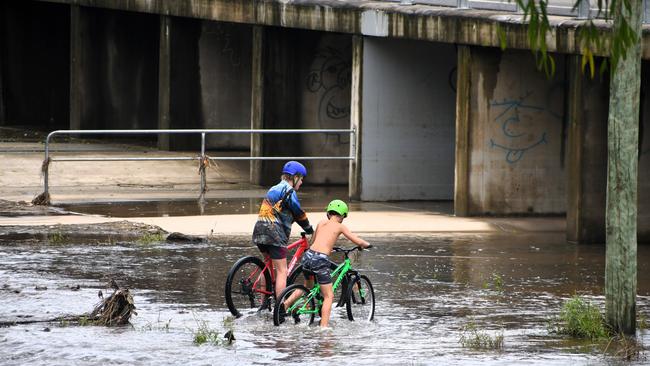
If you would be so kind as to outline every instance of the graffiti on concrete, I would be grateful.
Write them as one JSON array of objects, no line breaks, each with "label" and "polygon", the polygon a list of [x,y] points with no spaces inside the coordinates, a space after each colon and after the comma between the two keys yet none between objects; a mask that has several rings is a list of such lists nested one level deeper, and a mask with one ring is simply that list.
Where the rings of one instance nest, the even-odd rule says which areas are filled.
[{"label": "graffiti on concrete", "polygon": [[217,23],[216,26],[211,26],[203,32],[207,35],[213,35],[216,39],[217,44],[218,44],[217,48],[222,55],[226,56],[232,66],[240,66],[241,62],[240,56],[231,45],[236,44],[237,39],[235,39],[233,43],[230,27],[225,26]]},{"label": "graffiti on concrete", "polygon": [[501,101],[491,101],[489,106],[501,109],[501,113],[494,118],[494,122],[499,123],[502,135],[497,138],[490,138],[490,147],[500,149],[505,151],[505,159],[509,164],[513,164],[519,161],[524,157],[525,153],[543,144],[548,144],[548,135],[546,131],[538,132],[531,128],[531,121],[522,121],[522,114],[530,112],[536,113],[540,113],[548,112],[553,118],[559,118],[558,115],[549,111],[545,108],[525,103],[525,100],[534,93],[529,91],[522,97],[515,99],[508,99],[506,98]]},{"label": "graffiti on concrete", "polygon": [[[306,86],[308,91],[318,95],[318,121],[321,128],[332,128],[332,126],[341,127],[348,124],[350,113],[351,60],[349,54],[337,49],[330,47],[323,47],[318,50],[306,79]],[[342,134],[326,134],[326,140],[333,138],[337,140],[339,144],[349,144],[349,136]]]}]

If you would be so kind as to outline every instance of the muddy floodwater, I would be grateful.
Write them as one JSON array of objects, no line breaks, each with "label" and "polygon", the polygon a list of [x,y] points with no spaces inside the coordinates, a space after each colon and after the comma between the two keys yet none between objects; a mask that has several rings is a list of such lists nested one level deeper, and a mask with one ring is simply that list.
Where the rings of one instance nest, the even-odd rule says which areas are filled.
[{"label": "muddy floodwater", "polygon": [[[147,364],[222,365],[276,364],[332,365],[509,364],[595,364],[620,362],[602,354],[601,346],[586,342],[573,341],[548,332],[547,321],[559,313],[562,302],[578,293],[604,309],[604,246],[565,244],[564,233],[536,234],[464,234],[368,236],[377,249],[362,253],[355,263],[373,282],[377,304],[375,322],[349,322],[343,312],[335,309],[331,320],[332,329],[323,331],[316,327],[298,327],[292,330],[274,328],[270,313],[255,314],[232,321],[224,302],[224,282],[228,269],[242,255],[257,254],[247,237],[198,244],[176,243],[80,243],[43,244],[31,241],[5,241],[0,244],[0,321],[44,319],[90,311],[98,301],[98,291],[110,292],[106,288],[107,278],[113,278],[133,291],[138,314],[131,319],[132,326],[119,327],[73,326],[58,322],[17,325],[0,328],[0,363],[4,365],[68,365]],[[650,248],[639,245],[638,311],[641,318],[650,317]],[[490,336],[503,335],[504,349],[483,351],[464,348],[459,341],[469,323]],[[222,334],[232,328],[236,339],[232,345],[193,344],[193,335],[201,324]],[[638,338],[650,345],[649,332],[640,329]],[[647,358],[632,363],[645,364]]]}]

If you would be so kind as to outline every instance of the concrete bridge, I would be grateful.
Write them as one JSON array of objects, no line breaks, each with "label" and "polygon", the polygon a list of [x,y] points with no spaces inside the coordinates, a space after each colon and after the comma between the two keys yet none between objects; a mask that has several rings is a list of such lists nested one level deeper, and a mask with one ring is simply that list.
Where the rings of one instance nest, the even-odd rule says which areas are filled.
[{"label": "concrete bridge", "polygon": [[[335,161],[308,161],[310,183],[348,184],[350,198],[364,200],[453,200],[456,215],[567,215],[567,239],[584,242],[604,242],[605,194],[606,190],[608,77],[589,78],[581,74],[577,27],[595,11],[575,9],[559,2],[552,20],[553,34],[545,40],[557,63],[557,73],[550,79],[536,69],[521,14],[504,1],[489,9],[466,9],[479,1],[451,1],[451,6],[431,5],[432,1],[379,1],[293,0],[66,0],[34,1],[10,0],[0,2],[0,125],[29,125],[44,129],[242,128],[356,128],[358,132],[354,163]],[[207,146],[212,149],[250,150],[254,156],[291,155],[347,155],[351,148],[349,138],[338,136],[266,136],[251,138],[244,136],[210,137]],[[650,130],[648,111],[650,78],[650,34],[644,31],[639,179],[639,240],[650,239]],[[251,163],[251,182],[267,185],[276,180],[279,162]],[[195,148],[198,142],[181,137],[160,136],[157,142],[161,149]],[[502,52],[496,27],[506,30],[509,48]],[[601,20],[599,25],[605,33],[609,27]]]}]

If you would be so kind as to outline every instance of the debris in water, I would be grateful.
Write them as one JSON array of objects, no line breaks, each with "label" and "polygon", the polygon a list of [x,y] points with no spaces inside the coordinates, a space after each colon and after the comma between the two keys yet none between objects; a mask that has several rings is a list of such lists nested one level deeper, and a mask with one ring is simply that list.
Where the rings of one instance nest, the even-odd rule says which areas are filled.
[{"label": "debris in water", "polygon": [[131,293],[128,288],[120,288],[115,281],[111,279],[109,284],[114,290],[113,294],[102,300],[91,313],[88,318],[96,324],[109,326],[114,325],[121,325],[128,324],[131,315],[137,315],[137,314]]},{"label": "debris in water", "polygon": [[[101,301],[90,314],[86,314],[77,316],[68,316],[58,317],[54,319],[41,319],[8,321],[0,321],[0,327],[12,326],[19,324],[25,324],[51,322],[63,322],[67,324],[72,322],[79,323],[79,325],[87,325],[91,324],[108,326],[128,324],[131,316],[137,314],[132,295],[128,288],[121,288],[115,281],[111,279],[109,285],[114,291],[111,295],[105,298],[100,296]],[[70,288],[79,290],[80,286],[76,285]],[[33,317],[32,316],[18,316],[18,318]],[[49,328],[45,328],[44,331],[49,331]],[[16,291],[20,292],[20,290],[13,290]]]}]

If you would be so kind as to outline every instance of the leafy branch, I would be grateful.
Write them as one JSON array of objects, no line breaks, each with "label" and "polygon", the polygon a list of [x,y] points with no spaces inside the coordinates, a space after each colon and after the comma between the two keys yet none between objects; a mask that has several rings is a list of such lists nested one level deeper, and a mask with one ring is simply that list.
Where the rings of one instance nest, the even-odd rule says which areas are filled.
[{"label": "leafy branch", "polygon": [[[625,58],[629,49],[639,44],[640,34],[637,34],[625,15],[629,15],[632,10],[632,2],[641,0],[597,0],[598,12],[596,17],[602,17],[607,24],[612,24],[612,16],[618,19],[612,28],[611,32],[604,32],[594,22],[594,18],[587,19],[578,31],[578,39],[582,56],[582,64],[583,73],[588,66],[591,78],[595,77],[595,54],[609,54],[609,63],[606,58],[601,64],[600,70],[601,74],[609,68],[611,72],[615,71],[620,60]],[[514,0],[522,12],[524,22],[528,22],[527,34],[530,47],[535,56],[538,70],[544,70],[548,77],[554,74],[556,67],[554,58],[548,51],[546,40],[546,35],[552,32],[548,17],[547,7],[549,0]],[[498,27],[502,50],[506,48],[507,44],[504,29]],[[573,7],[574,12],[581,4],[582,0],[577,0]]]}]

